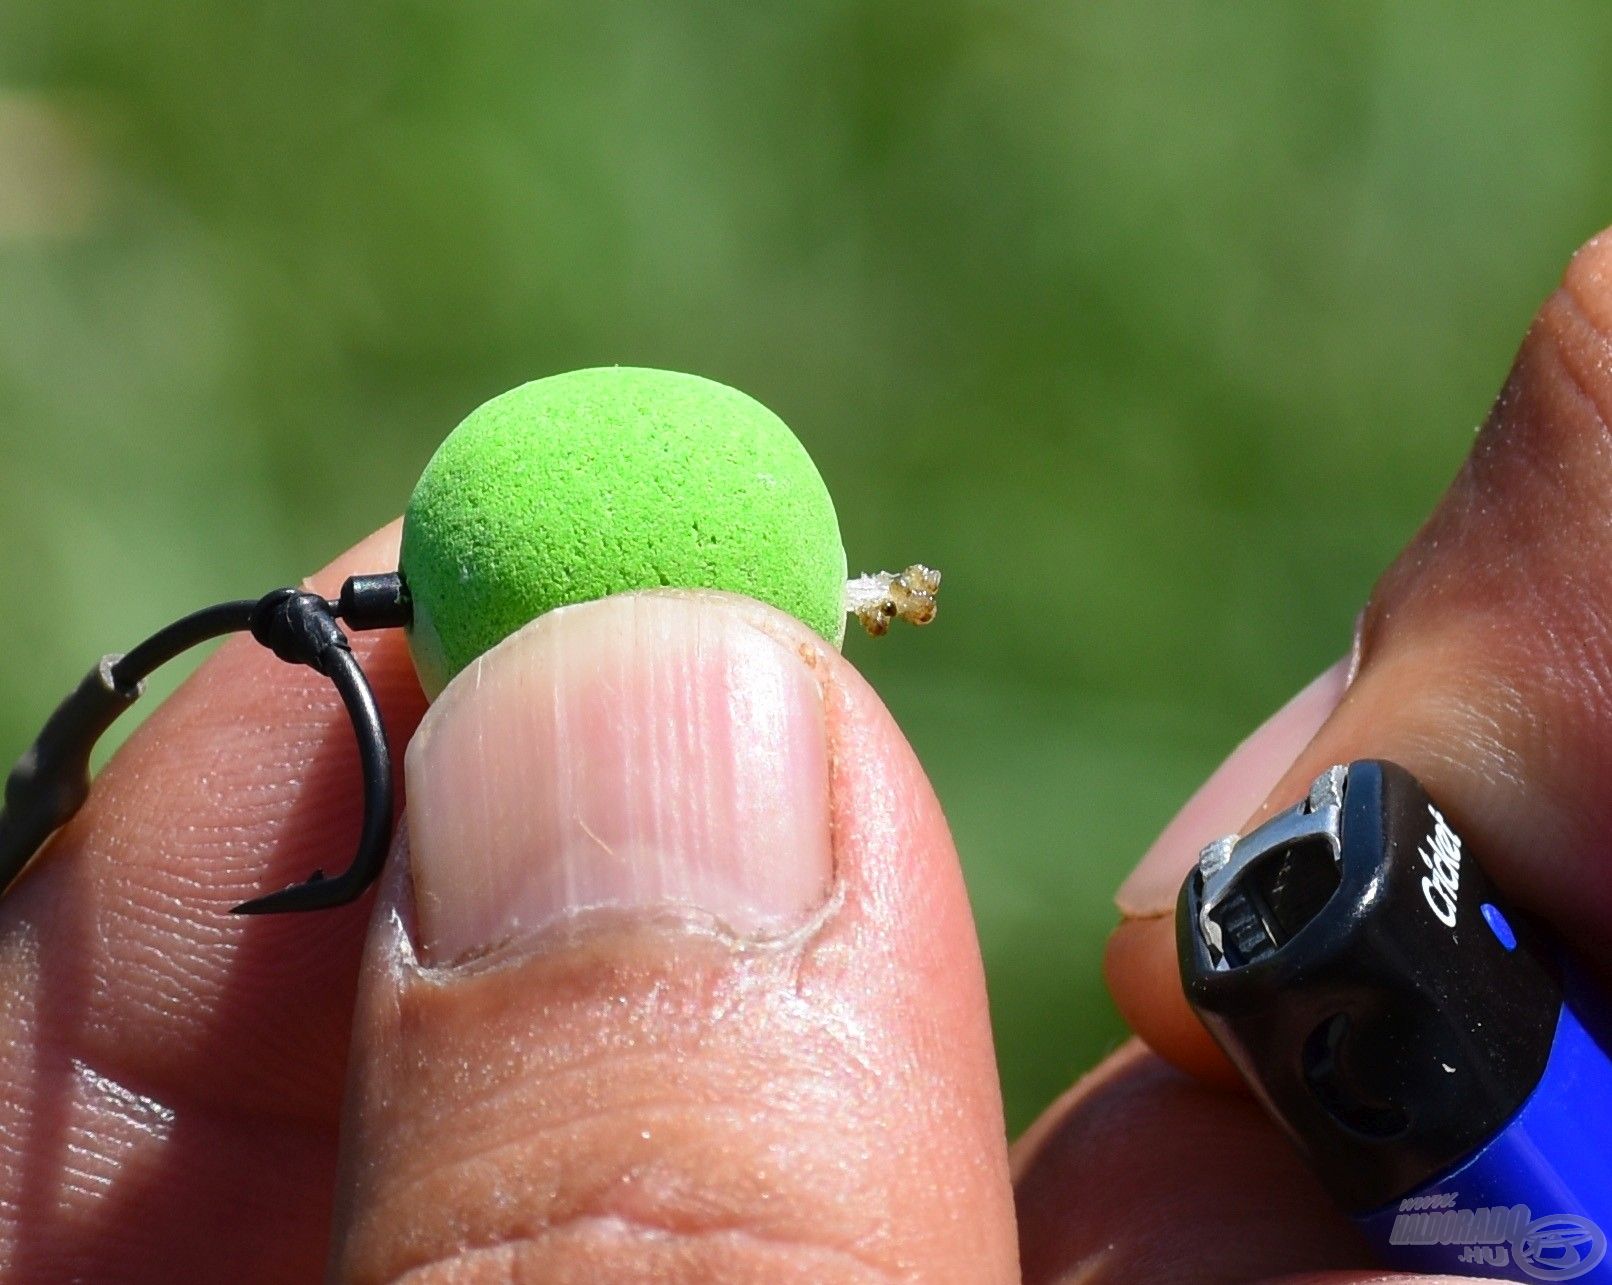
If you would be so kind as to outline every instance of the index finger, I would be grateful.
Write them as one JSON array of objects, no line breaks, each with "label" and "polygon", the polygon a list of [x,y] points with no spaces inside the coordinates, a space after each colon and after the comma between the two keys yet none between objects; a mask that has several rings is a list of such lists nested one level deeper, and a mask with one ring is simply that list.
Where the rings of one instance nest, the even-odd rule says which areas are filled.
[{"label": "index finger", "polygon": [[[356,838],[361,804],[354,736],[336,694],[319,674],[282,663],[247,638],[229,640],[137,731],[104,771],[83,808],[0,903],[0,1257],[27,1279],[75,1278],[283,1280],[318,1274],[325,1249],[337,1119],[367,902],[322,914],[246,918],[227,913],[239,901],[342,863]],[[396,745],[410,736],[424,706],[402,638],[391,632],[353,638]],[[396,567],[398,531],[395,523],[367,539],[313,580],[320,591],[332,591],[347,575]]]}]

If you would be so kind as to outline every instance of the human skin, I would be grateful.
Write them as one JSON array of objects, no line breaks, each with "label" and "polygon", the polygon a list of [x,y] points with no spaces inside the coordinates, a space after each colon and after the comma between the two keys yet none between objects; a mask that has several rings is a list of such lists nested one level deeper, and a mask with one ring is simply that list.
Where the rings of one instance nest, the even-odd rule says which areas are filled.
[{"label": "human skin", "polygon": [[[832,647],[792,620],[744,599],[697,593],[632,595],[558,612],[520,632],[450,685],[408,752],[406,822],[380,888],[358,907],[290,918],[231,918],[229,906],[330,863],[357,827],[352,735],[321,681],[241,641],[227,644],[139,730],[103,774],[88,805],[0,905],[0,1252],[7,1280],[386,1281],[1381,1281],[1364,1248],[1245,1094],[1182,1004],[1167,923],[1174,892],[1202,841],[1292,801],[1326,764],[1380,755],[1416,772],[1482,853],[1495,881],[1591,957],[1612,919],[1612,236],[1584,248],[1535,322],[1467,465],[1365,608],[1357,653],[1258,731],[1165,832],[1124,889],[1107,977],[1138,1038],[1068,1091],[1011,1151],[1004,1138],[979,955],[953,846],[922,770],[877,698]],[[426,712],[400,638],[377,634],[356,643],[400,745]],[[339,558],[315,584],[395,563],[391,527]]]}]

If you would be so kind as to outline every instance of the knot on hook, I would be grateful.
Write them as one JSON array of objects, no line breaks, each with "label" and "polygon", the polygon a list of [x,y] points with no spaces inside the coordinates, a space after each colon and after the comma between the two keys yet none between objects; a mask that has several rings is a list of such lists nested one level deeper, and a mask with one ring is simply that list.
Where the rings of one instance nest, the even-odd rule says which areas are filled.
[{"label": "knot on hook", "polygon": [[309,666],[324,674],[329,674],[329,658],[332,651],[350,651],[348,639],[336,621],[332,604],[318,594],[285,587],[271,592],[256,603],[250,614],[249,627],[254,638],[283,661]]}]

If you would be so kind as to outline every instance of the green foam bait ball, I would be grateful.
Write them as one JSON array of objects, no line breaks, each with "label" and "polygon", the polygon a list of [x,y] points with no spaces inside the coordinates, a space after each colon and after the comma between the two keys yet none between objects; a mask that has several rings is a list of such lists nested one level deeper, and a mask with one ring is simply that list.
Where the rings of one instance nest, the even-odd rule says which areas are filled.
[{"label": "green foam bait ball", "polygon": [[844,634],[846,561],[832,500],[806,451],[780,419],[746,394],[698,376],[650,369],[613,367],[577,371],[527,383],[484,404],[454,429],[430,461],[406,506],[400,567],[413,599],[412,655],[425,691],[433,698],[466,665],[524,624],[559,606],[657,586],[716,588],[759,598],[799,618],[838,647]]}]

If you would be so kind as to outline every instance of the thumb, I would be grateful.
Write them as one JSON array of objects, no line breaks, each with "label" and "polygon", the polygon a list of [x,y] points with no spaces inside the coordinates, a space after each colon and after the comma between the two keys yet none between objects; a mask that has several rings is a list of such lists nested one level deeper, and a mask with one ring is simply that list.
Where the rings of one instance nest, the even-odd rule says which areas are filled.
[{"label": "thumb", "polygon": [[561,609],[526,627],[462,674],[429,712],[408,753],[409,837],[379,907],[362,975],[345,1120],[332,1275],[354,1281],[846,1280],[888,1276],[976,1282],[1017,1278],[1003,1127],[977,947],[951,839],[923,773],[878,700],[839,655],[799,624],[748,600],[707,593],[650,593]]}]

